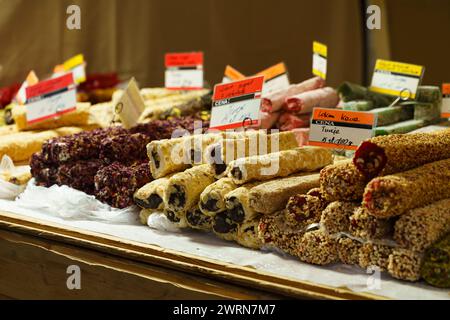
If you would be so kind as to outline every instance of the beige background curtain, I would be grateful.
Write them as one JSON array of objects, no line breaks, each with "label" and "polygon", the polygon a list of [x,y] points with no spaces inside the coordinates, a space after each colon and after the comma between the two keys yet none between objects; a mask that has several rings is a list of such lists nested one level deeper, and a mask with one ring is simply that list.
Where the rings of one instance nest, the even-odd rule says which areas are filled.
[{"label": "beige background curtain", "polygon": [[[362,81],[362,42],[359,0],[318,0],[312,1],[290,0],[127,0],[0,0],[0,64],[2,68],[0,75],[0,85],[6,85],[14,81],[22,81],[30,69],[35,69],[40,76],[50,73],[54,65],[81,51],[85,54],[89,72],[100,72],[117,71],[123,79],[134,75],[143,86],[163,86],[163,57],[165,52],[178,51],[201,50],[205,52],[205,68],[207,80],[211,85],[220,81],[226,64],[230,64],[248,76],[280,61],[287,63],[292,81],[301,81],[311,75],[311,50],[313,40],[324,42],[329,46],[329,83],[336,86],[345,79],[358,82]],[[66,27],[66,7],[71,4],[77,4],[81,7],[82,29],[69,31]]]}]

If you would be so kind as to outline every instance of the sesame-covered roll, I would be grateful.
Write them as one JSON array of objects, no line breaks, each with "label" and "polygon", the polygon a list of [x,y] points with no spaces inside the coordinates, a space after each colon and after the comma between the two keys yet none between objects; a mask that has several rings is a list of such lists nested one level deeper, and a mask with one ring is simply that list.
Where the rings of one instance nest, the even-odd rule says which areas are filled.
[{"label": "sesame-covered roll", "polygon": [[164,192],[168,185],[169,179],[171,176],[169,176],[158,179],[148,183],[136,191],[133,197],[135,203],[142,208],[151,209],[164,209]]},{"label": "sesame-covered roll", "polygon": [[237,237],[236,241],[241,245],[248,248],[255,249],[260,249],[263,245],[262,241],[258,238],[258,229],[260,221],[260,217],[255,217],[254,219],[247,221],[243,223],[238,226]]},{"label": "sesame-covered roll", "polygon": [[368,211],[372,215],[379,218],[386,218],[403,214],[409,210],[427,205],[445,198],[450,198],[450,159],[447,159],[423,165],[423,166],[404,172],[373,179],[366,187],[363,198],[363,205]]},{"label": "sesame-covered roll", "polygon": [[223,211],[225,212],[218,213],[214,216],[213,221],[212,229],[215,235],[220,238],[229,241],[236,241],[237,239],[238,224],[232,221],[229,217],[227,211]]},{"label": "sesame-covered roll", "polygon": [[421,270],[421,274],[425,281],[430,284],[437,287],[444,288],[450,288],[450,232],[441,240],[436,243],[426,251],[423,263]]},{"label": "sesame-covered roll", "polygon": [[264,214],[271,214],[284,209],[290,197],[299,194],[305,194],[311,189],[319,186],[319,174],[301,174],[279,179],[276,179],[259,184],[251,189],[249,195],[250,207],[257,212]]},{"label": "sesame-covered roll", "polygon": [[338,261],[337,241],[322,231],[320,230],[317,230],[305,233],[300,242],[298,246],[296,254],[300,259],[301,261],[313,264],[320,265],[327,265]]},{"label": "sesame-covered roll", "polygon": [[382,136],[372,138],[362,143],[356,151],[353,161],[358,170],[367,178],[372,178],[381,175],[387,175],[412,169],[434,161],[450,158],[450,130],[443,130],[437,132]]},{"label": "sesame-covered roll", "polygon": [[207,186],[214,182],[214,177],[212,169],[210,165],[205,164],[193,167],[172,176],[169,180],[168,185],[165,191],[164,198],[166,202],[166,206],[173,211],[185,211],[199,202],[201,194]]},{"label": "sesame-covered roll", "polygon": [[365,208],[359,207],[350,218],[350,232],[353,236],[358,238],[367,240],[374,239],[381,239],[388,236],[392,234],[394,223],[393,219],[383,219],[377,218],[369,214]]},{"label": "sesame-covered roll", "polygon": [[268,134],[263,130],[260,130],[253,134],[247,134],[244,138],[238,139],[225,139],[216,144],[210,146],[207,153],[212,157],[210,161],[214,167],[216,177],[220,177],[225,171],[227,164],[234,160],[251,156],[262,155],[269,153],[285,150],[294,149],[299,146],[295,133],[291,131],[278,133]]},{"label": "sesame-covered roll", "polygon": [[288,201],[285,212],[285,217],[288,224],[296,225],[301,222],[313,219],[318,221],[314,222],[319,222],[322,212],[329,203],[321,196],[319,187],[309,190],[308,194],[298,194],[291,197]]},{"label": "sesame-covered roll", "polygon": [[226,177],[221,179],[220,179],[205,188],[205,190],[201,193],[199,206],[203,213],[209,216],[213,216],[217,213],[226,210],[225,197],[228,193],[234,190],[237,186],[233,183],[232,179]]},{"label": "sesame-covered roll", "polygon": [[250,204],[249,197],[250,190],[259,183],[249,183],[244,185],[239,186],[225,195],[224,199],[225,203],[228,213],[229,218],[234,222],[239,223],[253,219],[254,217],[258,215],[257,211],[251,208]]},{"label": "sesame-covered roll", "polygon": [[243,184],[247,182],[267,180],[278,177],[285,177],[292,174],[303,171],[313,171],[318,170],[333,162],[331,150],[323,148],[306,146],[305,147],[282,151],[259,156],[253,156],[232,161],[229,165],[229,175],[236,184]]},{"label": "sesame-covered roll", "polygon": [[350,265],[359,265],[359,253],[362,243],[356,240],[343,236],[345,237],[339,237],[337,241],[337,250],[339,259],[342,263]]},{"label": "sesame-covered roll", "polygon": [[364,243],[361,247],[359,251],[359,266],[365,269],[369,267],[379,267],[381,271],[386,271],[388,267],[389,261],[389,257],[392,252],[393,248],[386,245],[381,245],[370,243]]},{"label": "sesame-covered roll", "polygon": [[356,201],[361,199],[363,195],[365,187],[368,181],[366,179],[357,169],[350,160],[340,162],[327,166],[320,171],[320,188],[324,198],[329,201]]},{"label": "sesame-covered roll", "polygon": [[343,232],[348,232],[350,225],[350,217],[355,211],[359,207],[359,203],[349,202],[336,201],[331,203],[323,210],[320,221],[320,229],[325,233],[332,235],[336,233]]},{"label": "sesame-covered roll", "polygon": [[412,251],[413,250],[402,249],[393,249],[392,253],[389,256],[387,270],[392,277],[403,280],[412,281],[416,281],[420,279],[420,271],[423,261],[423,253]]},{"label": "sesame-covered roll", "polygon": [[212,226],[213,218],[204,214],[200,209],[198,205],[197,205],[187,211],[186,214],[186,220],[189,227],[195,229],[209,231],[207,230],[211,230]]},{"label": "sesame-covered roll", "polygon": [[423,251],[447,233],[450,232],[450,199],[443,199],[445,200],[438,201],[427,206],[411,210],[400,217],[395,223],[394,240],[401,246],[416,251]]}]

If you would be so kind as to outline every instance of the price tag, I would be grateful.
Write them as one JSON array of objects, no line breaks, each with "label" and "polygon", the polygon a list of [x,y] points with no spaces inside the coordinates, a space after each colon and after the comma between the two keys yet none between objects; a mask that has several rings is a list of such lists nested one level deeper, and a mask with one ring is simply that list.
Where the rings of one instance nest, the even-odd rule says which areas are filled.
[{"label": "price tag", "polygon": [[27,98],[26,111],[27,123],[30,124],[57,117],[61,115],[76,110],[76,91],[72,73],[69,73],[62,76],[44,81],[40,82],[37,84],[26,88],[26,100]]},{"label": "price tag", "polygon": [[76,84],[79,84],[86,81],[85,63],[83,54],[79,54],[69,59],[63,63],[63,67],[65,72],[72,72],[73,74],[74,80]]},{"label": "price tag", "polygon": [[26,94],[26,88],[30,86],[32,86],[38,83],[40,81],[39,80],[34,71],[32,69],[27,76],[26,80],[23,82],[16,95],[16,101],[21,105],[25,104],[27,99]]},{"label": "price tag", "polygon": [[327,46],[318,42],[314,41],[313,44],[313,62],[312,73],[315,75],[320,77],[325,80],[326,79],[327,71]]},{"label": "price tag", "polygon": [[193,52],[191,53],[170,53],[165,55],[165,64],[166,68],[165,75],[165,87],[169,89],[178,90],[194,90],[203,88],[203,52]]},{"label": "price tag", "polygon": [[450,83],[444,83],[442,86],[443,99],[442,104],[442,118],[450,118]]},{"label": "price tag", "polygon": [[415,99],[417,90],[423,76],[425,68],[422,66],[384,60],[378,59],[376,63],[370,88],[371,91],[384,94],[401,97],[405,97]]},{"label": "price tag", "polygon": [[261,95],[264,83],[264,76],[257,76],[226,84],[219,84],[214,87],[213,101],[211,115],[210,128],[221,130],[232,129],[248,126],[259,126],[260,122],[260,115]]},{"label": "price tag", "polygon": [[140,93],[139,88],[134,77],[129,82],[126,88],[120,98],[115,105],[115,114],[120,118],[122,123],[125,128],[129,128],[135,126],[140,116],[145,108],[145,103]]},{"label": "price tag", "polygon": [[377,119],[376,115],[371,113],[322,108],[315,108],[313,112],[313,116],[311,120],[311,124],[309,140],[309,145],[326,147],[330,148],[352,150],[356,150],[360,143],[367,139],[372,138]]},{"label": "price tag", "polygon": [[282,62],[277,64],[258,73],[257,76],[261,75],[265,77],[265,82],[263,91],[263,95],[269,94],[273,92],[285,89],[290,85],[287,69],[284,63]]},{"label": "price tag", "polygon": [[241,73],[229,65],[227,65],[225,69],[224,76],[222,82],[223,83],[229,83],[231,82],[240,80],[245,79],[245,76]]}]

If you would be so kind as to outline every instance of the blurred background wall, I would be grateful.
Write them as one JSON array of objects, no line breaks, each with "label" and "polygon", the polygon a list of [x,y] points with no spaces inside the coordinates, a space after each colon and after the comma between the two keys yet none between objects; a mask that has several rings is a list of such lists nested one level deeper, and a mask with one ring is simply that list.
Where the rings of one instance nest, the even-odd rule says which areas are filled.
[{"label": "blurred background wall", "polygon": [[[450,0],[376,0],[384,9],[382,30],[371,31],[378,50],[365,51],[364,38],[367,34],[362,0],[178,0],[0,0],[0,86],[23,81],[29,70],[34,69],[40,77],[50,74],[55,65],[78,53],[84,53],[89,73],[117,71],[123,80],[135,75],[142,86],[163,86],[164,58],[165,52],[200,50],[205,52],[205,65],[206,79],[211,85],[221,81],[225,65],[230,64],[248,76],[278,62],[286,61],[292,81],[300,81],[311,75],[312,40],[317,40],[327,44],[329,49],[328,83],[334,87],[345,80],[363,83],[366,77],[364,70],[369,70],[366,52],[374,52],[385,58],[423,64],[427,67],[425,79],[427,83],[438,83],[450,80],[450,66],[446,59],[450,53],[450,43],[445,37],[450,28]],[[66,9],[72,3],[81,7],[81,30],[67,30],[66,25]]]}]

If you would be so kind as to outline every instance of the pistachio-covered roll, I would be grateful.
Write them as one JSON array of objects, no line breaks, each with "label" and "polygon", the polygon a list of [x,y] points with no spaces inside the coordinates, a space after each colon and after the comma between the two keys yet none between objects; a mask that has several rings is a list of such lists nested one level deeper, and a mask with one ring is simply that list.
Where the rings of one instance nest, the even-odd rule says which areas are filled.
[{"label": "pistachio-covered roll", "polygon": [[186,219],[188,226],[194,229],[209,231],[210,229],[211,231],[213,218],[204,214],[200,209],[198,205],[197,205],[187,211],[186,214]]},{"label": "pistachio-covered roll", "polygon": [[135,203],[142,208],[147,209],[164,209],[164,192],[168,185],[169,180],[170,176],[167,176],[153,181],[145,185],[136,191],[133,197]]},{"label": "pistachio-covered roll", "polygon": [[259,183],[250,183],[238,187],[226,194],[224,198],[225,204],[228,211],[228,216],[233,222],[240,223],[251,220],[259,213],[250,207],[249,196],[249,191]]},{"label": "pistachio-covered roll", "polygon": [[220,179],[205,188],[205,190],[201,193],[200,198],[200,204],[199,202],[200,209],[204,214],[209,216],[213,216],[217,213],[226,210],[225,197],[228,193],[232,191],[237,187],[231,179],[227,177]]},{"label": "pistachio-covered roll", "polygon": [[234,160],[251,156],[262,155],[269,153],[297,148],[299,144],[298,143],[297,138],[294,132],[290,131],[278,133],[268,134],[262,130],[252,134],[247,134],[244,138],[236,139],[225,139],[216,144],[209,146],[207,153],[211,158],[210,162],[214,167],[216,177],[220,177],[225,171],[228,163]]},{"label": "pistachio-covered roll", "polygon": [[223,211],[225,212],[218,213],[214,216],[212,228],[214,233],[220,238],[229,241],[237,241],[237,236],[238,224],[232,221],[229,217],[227,211]]},{"label": "pistachio-covered roll", "polygon": [[264,214],[271,214],[284,209],[290,197],[291,197],[297,194],[305,194],[311,189],[319,186],[319,174],[301,174],[261,183],[251,189],[249,195],[250,207],[257,212]]},{"label": "pistachio-covered roll", "polygon": [[199,202],[201,194],[207,186],[214,182],[214,177],[212,169],[210,165],[205,164],[193,167],[172,176],[169,180],[168,185],[165,191],[164,198],[166,202],[166,206],[173,211],[185,211]]},{"label": "pistachio-covered roll", "polygon": [[447,159],[426,164],[420,167],[407,171],[391,175],[375,178],[366,186],[363,199],[363,205],[368,211],[372,215],[379,218],[386,218],[401,215],[412,209],[424,206],[443,199],[450,198],[450,159]]},{"label": "pistachio-covered roll", "polygon": [[139,219],[141,224],[146,225],[147,225],[148,217],[156,211],[149,209],[142,209],[139,214]]},{"label": "pistachio-covered roll", "polygon": [[255,156],[234,160],[229,165],[229,175],[237,185],[256,180],[259,181],[267,180],[278,177],[285,177],[292,174],[303,171],[313,171],[318,170],[333,162],[331,150],[318,147],[303,147],[290,150],[286,150],[261,156]]},{"label": "pistachio-covered roll", "polygon": [[424,259],[421,270],[421,274],[425,281],[430,284],[437,287],[444,288],[450,288],[450,233],[448,233],[443,239],[439,241],[432,246],[426,251]]},{"label": "pistachio-covered roll", "polygon": [[260,217],[255,217],[254,219],[247,221],[243,223],[238,226],[237,236],[237,240],[238,244],[248,248],[255,249],[260,249],[263,245],[262,241],[258,238],[258,229],[260,221]]}]

